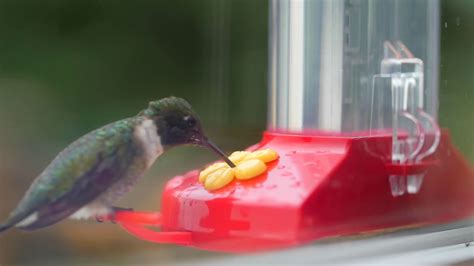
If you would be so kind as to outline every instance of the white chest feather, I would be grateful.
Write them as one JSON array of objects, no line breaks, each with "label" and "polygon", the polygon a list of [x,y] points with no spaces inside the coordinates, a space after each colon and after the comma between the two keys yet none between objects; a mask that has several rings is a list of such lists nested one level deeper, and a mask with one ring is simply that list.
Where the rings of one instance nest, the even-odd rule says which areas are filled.
[{"label": "white chest feather", "polygon": [[111,211],[110,206],[107,206],[98,201],[95,201],[83,207],[70,216],[71,219],[83,220],[96,217],[104,216],[108,215]]},{"label": "white chest feather", "polygon": [[139,125],[135,128],[134,135],[135,139],[139,142],[143,150],[145,155],[147,168],[148,168],[153,164],[157,157],[163,153],[163,149],[160,138],[157,134],[157,128],[153,121],[149,119],[146,119]]}]

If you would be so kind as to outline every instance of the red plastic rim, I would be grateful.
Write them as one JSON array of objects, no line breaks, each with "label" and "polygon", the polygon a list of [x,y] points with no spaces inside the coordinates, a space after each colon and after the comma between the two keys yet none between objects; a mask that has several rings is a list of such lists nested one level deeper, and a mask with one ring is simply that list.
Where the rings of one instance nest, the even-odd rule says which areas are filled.
[{"label": "red plastic rim", "polygon": [[190,245],[192,242],[192,237],[190,232],[179,231],[173,232],[166,232],[151,230],[145,226],[150,226],[158,228],[162,225],[162,215],[158,212],[146,212],[124,211],[120,211],[115,214],[115,221],[126,231],[132,235],[141,239],[144,240],[156,243],[165,243],[167,244],[172,243],[180,245]]}]

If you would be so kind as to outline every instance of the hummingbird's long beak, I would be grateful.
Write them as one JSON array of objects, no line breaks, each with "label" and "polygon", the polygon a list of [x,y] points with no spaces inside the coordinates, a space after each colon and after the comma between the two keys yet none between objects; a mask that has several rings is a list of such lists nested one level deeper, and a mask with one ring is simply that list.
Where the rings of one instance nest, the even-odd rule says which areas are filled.
[{"label": "hummingbird's long beak", "polygon": [[234,168],[235,166],[235,165],[225,154],[222,150],[211,141],[206,138],[202,140],[204,146],[208,147],[209,148],[218,154],[230,167]]}]

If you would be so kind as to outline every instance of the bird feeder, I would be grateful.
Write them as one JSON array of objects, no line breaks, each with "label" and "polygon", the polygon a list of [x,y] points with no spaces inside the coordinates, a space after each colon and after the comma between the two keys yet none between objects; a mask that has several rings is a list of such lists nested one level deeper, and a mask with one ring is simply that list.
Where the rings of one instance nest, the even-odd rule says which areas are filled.
[{"label": "bird feeder", "polygon": [[[247,182],[235,182],[218,191],[207,191],[198,181],[198,169],[176,177],[167,182],[162,195],[161,213],[122,212],[117,215],[117,220],[122,227],[136,237],[153,242],[185,245],[203,249],[230,252],[245,252],[285,247],[309,242],[322,238],[448,222],[470,217],[474,214],[474,172],[451,143],[448,131],[440,128],[437,121],[438,99],[439,35],[439,0],[406,1],[330,0],[272,0],[270,8],[270,59],[268,101],[268,127],[260,142],[248,150],[271,148],[280,154],[279,160],[270,164],[267,174]],[[149,226],[158,227],[160,231],[150,230]]]}]

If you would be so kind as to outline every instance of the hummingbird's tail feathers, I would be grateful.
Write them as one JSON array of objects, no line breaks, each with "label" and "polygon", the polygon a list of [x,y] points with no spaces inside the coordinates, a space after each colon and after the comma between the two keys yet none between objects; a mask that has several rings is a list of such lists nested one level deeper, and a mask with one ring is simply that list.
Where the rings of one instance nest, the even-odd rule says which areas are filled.
[{"label": "hummingbird's tail feathers", "polygon": [[0,233],[1,233],[9,229],[14,225],[6,223],[4,224],[0,224]]},{"label": "hummingbird's tail feathers", "polygon": [[22,230],[29,231],[49,226],[58,222],[66,218],[76,211],[77,208],[57,208],[58,206],[43,205],[38,208],[29,211],[19,212],[14,213],[2,224],[0,224],[0,233],[12,227],[15,227]]},{"label": "hummingbird's tail feathers", "polygon": [[0,233],[9,229],[15,226],[19,223],[20,223],[26,218],[30,215],[30,212],[21,212],[13,211],[8,218],[4,223],[0,224]]},{"label": "hummingbird's tail feathers", "polygon": [[68,217],[76,211],[76,209],[66,209],[64,210],[43,212],[39,212],[39,214],[34,221],[26,225],[22,225],[18,227],[22,230],[29,231],[30,231],[46,227],[54,224]]}]

